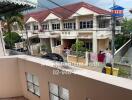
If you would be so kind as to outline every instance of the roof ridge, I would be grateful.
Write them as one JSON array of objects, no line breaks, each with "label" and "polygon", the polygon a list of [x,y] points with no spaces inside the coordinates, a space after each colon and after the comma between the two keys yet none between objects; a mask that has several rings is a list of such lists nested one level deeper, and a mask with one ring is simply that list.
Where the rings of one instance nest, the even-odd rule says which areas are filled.
[{"label": "roof ridge", "polygon": [[48,16],[48,14],[52,13],[59,17],[63,19],[65,19],[69,18],[72,14],[76,13],[76,11],[82,7],[86,7],[85,8],[90,10],[99,14],[108,14],[106,15],[110,14],[110,12],[106,10],[91,4],[84,2],[79,2],[70,4],[64,5],[61,6],[63,7],[57,7],[46,9],[45,9],[38,11],[28,14],[27,14],[24,16],[28,18],[29,17],[33,17],[37,19],[37,20],[41,20]]},{"label": "roof ridge", "polygon": [[[30,14],[40,13],[45,11],[52,10],[59,8],[62,8],[60,7],[52,7],[54,8],[45,9],[47,8],[41,9],[41,10],[29,13]],[[68,6],[75,5],[83,3],[87,3],[85,2],[75,2],[77,3],[65,4],[67,5],[62,5],[62,7]],[[26,15],[28,15],[27,13]]]}]

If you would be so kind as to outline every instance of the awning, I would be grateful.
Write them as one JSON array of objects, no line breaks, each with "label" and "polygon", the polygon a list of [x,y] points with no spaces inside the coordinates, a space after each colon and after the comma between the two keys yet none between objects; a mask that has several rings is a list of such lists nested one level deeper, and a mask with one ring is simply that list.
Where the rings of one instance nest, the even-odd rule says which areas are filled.
[{"label": "awning", "polygon": [[0,0],[0,15],[2,15],[6,14],[10,12],[17,11],[22,11],[32,8],[36,7],[36,4],[32,2],[30,2],[27,0]]}]

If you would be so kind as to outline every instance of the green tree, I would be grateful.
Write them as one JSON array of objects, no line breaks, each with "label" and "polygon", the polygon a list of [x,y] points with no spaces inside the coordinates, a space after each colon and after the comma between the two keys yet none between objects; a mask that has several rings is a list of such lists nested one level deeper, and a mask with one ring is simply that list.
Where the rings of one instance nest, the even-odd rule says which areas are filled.
[{"label": "green tree", "polygon": [[115,37],[115,47],[117,50],[121,47],[129,40],[128,37],[124,36],[126,35],[121,34],[117,34]]},{"label": "green tree", "polygon": [[6,15],[5,16],[5,22],[8,24],[6,26],[8,34],[9,33],[11,33],[11,27],[15,21],[16,22],[17,22],[18,25],[21,30],[23,29],[24,21],[24,17],[21,13],[17,12],[13,12],[11,13],[10,13]]},{"label": "green tree", "polygon": [[13,12],[11,13],[10,13],[4,16],[5,19],[3,20],[8,24],[4,27],[8,30],[7,31],[4,35],[5,35],[5,38],[4,39],[7,46],[9,46],[10,49],[12,49],[14,45],[14,43],[21,41],[21,37],[19,36],[20,35],[14,32],[11,32],[12,27],[15,21],[16,22],[17,22],[18,25],[21,30],[23,29],[24,22],[24,18],[22,14],[18,12]]},{"label": "green tree", "polygon": [[6,44],[6,46],[10,48],[11,49],[14,47],[15,43],[22,41],[21,38],[18,33],[14,32],[10,32],[12,33],[6,33],[5,38],[4,36],[4,40]]},{"label": "green tree", "polygon": [[86,51],[86,48],[84,46],[84,42],[80,40],[77,39],[75,43],[75,44],[72,45],[72,50],[75,51],[76,51],[76,53],[78,56],[82,54],[82,53]]},{"label": "green tree", "polygon": [[125,34],[130,34],[132,31],[132,19],[129,19],[125,18],[122,23],[121,25],[122,27],[122,32]]}]

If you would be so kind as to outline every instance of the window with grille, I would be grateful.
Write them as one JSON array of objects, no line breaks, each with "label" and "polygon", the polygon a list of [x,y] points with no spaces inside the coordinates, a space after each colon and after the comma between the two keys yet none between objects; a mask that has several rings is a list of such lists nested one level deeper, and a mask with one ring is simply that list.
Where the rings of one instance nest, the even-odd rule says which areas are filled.
[{"label": "window with grille", "polygon": [[47,24],[43,24],[42,27],[43,30],[49,30],[49,25]]},{"label": "window with grille", "polygon": [[38,96],[40,96],[39,84],[38,77],[32,74],[28,73],[26,73],[27,85],[27,87],[28,91],[29,91]]},{"label": "window with grille", "polygon": [[31,29],[29,24],[28,26],[27,24],[26,29],[29,30]]},{"label": "window with grille", "polygon": [[71,22],[65,22],[64,25],[64,29],[75,29],[75,23]]},{"label": "window with grille", "polygon": [[34,25],[33,28],[34,26],[34,30],[38,30],[38,25]]},{"label": "window with grille", "polygon": [[93,21],[80,21],[80,29],[94,28],[93,27]]},{"label": "window with grille", "polygon": [[55,30],[59,30],[60,28],[60,24],[59,23],[55,24],[57,23],[53,24],[52,25],[52,29]]},{"label": "window with grille", "polygon": [[110,20],[100,20],[99,23],[99,28],[105,28],[109,27],[110,22],[108,21]]},{"label": "window with grille", "polygon": [[49,83],[49,90],[50,96],[50,100],[69,100],[69,90],[67,89],[52,83]]},{"label": "window with grille", "polygon": [[89,40],[85,42],[85,46],[88,50],[92,50],[93,49],[93,45],[92,40]]}]

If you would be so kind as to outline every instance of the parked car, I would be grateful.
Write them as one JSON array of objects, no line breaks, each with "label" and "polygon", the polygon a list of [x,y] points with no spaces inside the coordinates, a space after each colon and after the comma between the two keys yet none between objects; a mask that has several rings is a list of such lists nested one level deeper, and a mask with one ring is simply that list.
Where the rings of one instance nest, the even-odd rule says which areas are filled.
[{"label": "parked car", "polygon": [[58,54],[54,53],[48,53],[40,57],[44,58],[56,61],[63,62],[64,62],[64,60],[62,56]]}]

